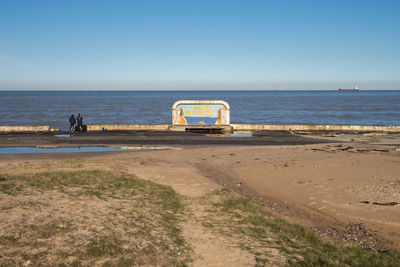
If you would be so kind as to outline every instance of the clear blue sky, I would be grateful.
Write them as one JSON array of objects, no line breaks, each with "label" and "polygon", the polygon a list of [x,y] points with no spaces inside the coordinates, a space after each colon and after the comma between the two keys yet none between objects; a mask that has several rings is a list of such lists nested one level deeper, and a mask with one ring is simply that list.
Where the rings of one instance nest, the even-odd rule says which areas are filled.
[{"label": "clear blue sky", "polygon": [[327,89],[335,89],[339,87],[353,87],[356,82],[363,89],[400,89],[400,1],[394,0],[314,0],[241,0],[156,1],[150,0],[104,1],[64,0],[34,1],[0,0],[0,89]]}]

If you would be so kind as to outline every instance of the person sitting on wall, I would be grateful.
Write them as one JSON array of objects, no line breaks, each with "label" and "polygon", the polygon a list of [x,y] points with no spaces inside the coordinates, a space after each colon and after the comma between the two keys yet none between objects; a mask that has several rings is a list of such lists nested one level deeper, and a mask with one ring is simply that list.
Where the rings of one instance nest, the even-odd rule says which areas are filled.
[{"label": "person sitting on wall", "polygon": [[73,132],[75,129],[76,120],[73,114],[72,114],[70,118],[69,117],[70,127],[70,132]]}]

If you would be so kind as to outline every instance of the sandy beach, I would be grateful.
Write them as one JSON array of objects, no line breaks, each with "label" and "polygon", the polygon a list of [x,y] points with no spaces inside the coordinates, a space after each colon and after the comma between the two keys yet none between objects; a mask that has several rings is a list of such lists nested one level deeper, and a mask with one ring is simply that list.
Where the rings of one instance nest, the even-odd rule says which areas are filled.
[{"label": "sandy beach", "polygon": [[[400,146],[396,143],[400,139],[384,137],[364,140],[365,136],[353,137],[350,143],[348,135],[334,138],[324,137],[329,143],[313,144],[277,145],[216,145],[174,146],[170,149],[160,150],[95,153],[43,154],[0,155],[0,172],[4,183],[9,176],[48,172],[96,170],[128,174],[141,179],[168,186],[184,197],[191,215],[182,225],[182,233],[193,253],[191,266],[248,266],[256,264],[254,255],[240,247],[235,236],[224,236],[209,230],[200,223],[198,219],[205,215],[205,201],[211,193],[219,190],[228,189],[238,196],[248,197],[258,202],[274,215],[291,223],[299,224],[311,229],[330,242],[337,243],[349,242],[374,251],[397,251],[400,247]],[[32,220],[50,216],[51,213],[73,214],[78,217],[76,199],[66,197],[54,191],[49,195],[39,193],[28,188],[30,194],[14,195],[0,192],[0,223],[1,235],[6,235],[13,223],[17,225],[27,216]],[[270,262],[280,265],[287,262],[287,255],[271,247]],[[25,203],[28,201],[42,203],[39,208],[28,209],[19,207],[17,203]],[[99,212],[110,203],[95,203]],[[81,213],[88,218],[95,215],[86,214],[82,206]],[[90,206],[93,199],[82,200]],[[50,207],[42,204],[50,202]],[[319,137],[312,140],[323,140]]]}]

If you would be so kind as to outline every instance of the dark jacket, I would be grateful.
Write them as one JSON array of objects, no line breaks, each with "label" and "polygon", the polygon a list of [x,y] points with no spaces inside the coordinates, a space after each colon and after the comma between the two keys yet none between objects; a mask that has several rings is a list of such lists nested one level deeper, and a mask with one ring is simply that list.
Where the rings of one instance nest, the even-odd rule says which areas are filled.
[{"label": "dark jacket", "polygon": [[71,116],[69,119],[70,124],[72,125],[76,123],[76,120],[74,116]]},{"label": "dark jacket", "polygon": [[83,119],[83,117],[82,116],[78,116],[77,119],[77,121],[78,125],[82,125]]}]

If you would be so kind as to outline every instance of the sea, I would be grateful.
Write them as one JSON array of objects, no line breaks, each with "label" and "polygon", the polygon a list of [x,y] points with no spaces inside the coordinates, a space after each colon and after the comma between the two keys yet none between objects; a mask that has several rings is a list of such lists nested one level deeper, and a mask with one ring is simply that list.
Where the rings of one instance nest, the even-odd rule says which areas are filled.
[{"label": "sea", "polygon": [[286,125],[290,124],[302,124],[315,125],[319,124],[340,125],[369,125],[396,126],[400,125],[400,90],[373,90],[352,92],[326,91],[253,91],[249,90],[237,91],[218,90],[212,91],[111,91],[0,91],[0,126],[41,125],[46,125],[63,130],[67,130],[69,126],[68,118],[79,113],[83,116],[84,124],[170,124],[172,119],[172,105],[179,100],[223,100],[229,103],[231,110],[231,123]]}]

